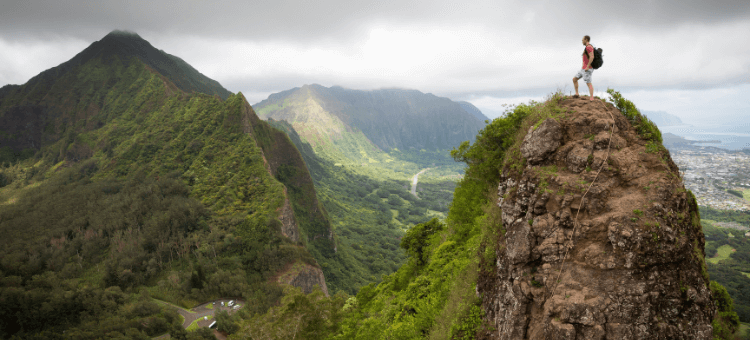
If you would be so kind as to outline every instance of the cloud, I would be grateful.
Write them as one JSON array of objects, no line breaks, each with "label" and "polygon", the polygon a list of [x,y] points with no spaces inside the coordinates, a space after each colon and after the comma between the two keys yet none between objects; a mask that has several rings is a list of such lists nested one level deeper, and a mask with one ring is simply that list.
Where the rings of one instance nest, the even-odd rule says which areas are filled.
[{"label": "cloud", "polygon": [[87,47],[91,43],[86,41],[69,37],[62,37],[57,40],[48,41],[44,40],[34,39],[23,41],[9,41],[0,36],[0,87],[9,84],[22,84],[37,74],[45,70],[56,66],[70,59]]},{"label": "cloud", "polygon": [[580,36],[590,34],[595,45],[604,48],[605,65],[593,75],[597,91],[606,87],[661,88],[708,88],[747,83],[750,76],[750,1],[661,1],[639,0],[622,3],[594,1],[561,2],[525,1],[478,1],[459,3],[448,1],[300,1],[284,0],[272,2],[206,1],[165,2],[104,0],[95,2],[14,1],[4,5],[0,17],[0,83],[21,83],[45,69],[65,61],[92,42],[115,28],[134,30],[157,47],[182,58],[232,91],[258,95],[276,92],[309,83],[367,89],[386,87],[402,87],[457,97],[505,94],[516,91],[529,91],[543,94],[567,86],[581,63]]},{"label": "cloud", "polygon": [[3,3],[3,10],[0,14],[0,29],[4,35],[18,31],[35,32],[56,32],[93,39],[114,28],[123,28],[167,34],[183,33],[217,38],[223,36],[255,39],[275,39],[299,41],[314,39],[354,37],[366,34],[368,28],[378,24],[415,23],[451,26],[471,22],[485,23],[496,32],[506,30],[519,23],[526,22],[539,28],[530,33],[573,31],[583,28],[596,30],[610,26],[629,26],[649,28],[662,28],[695,23],[714,24],[750,18],[750,3],[744,0],[704,1],[700,0],[670,1],[635,0],[626,2],[580,1],[496,1],[484,0],[459,3],[446,0],[427,1],[413,0],[383,0],[375,2],[367,0],[331,0],[301,1],[297,0],[255,1],[220,0],[208,2],[196,0],[178,1],[117,0],[81,1],[11,1]]},{"label": "cloud", "polygon": [[684,122],[688,124],[702,124],[706,122],[718,123],[745,124],[750,116],[750,102],[746,99],[750,97],[750,83],[728,87],[687,89],[673,89],[651,90],[646,89],[622,91],[624,97],[634,102],[639,109],[653,111],[664,111],[677,116]]}]

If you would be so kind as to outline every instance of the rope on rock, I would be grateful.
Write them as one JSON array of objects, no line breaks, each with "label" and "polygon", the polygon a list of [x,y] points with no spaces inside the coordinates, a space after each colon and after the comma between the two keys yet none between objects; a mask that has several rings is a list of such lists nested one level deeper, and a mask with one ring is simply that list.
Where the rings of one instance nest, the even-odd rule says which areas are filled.
[{"label": "rope on rock", "polygon": [[609,159],[611,148],[611,143],[615,125],[616,121],[615,121],[614,117],[607,107],[599,100],[597,100],[598,103],[604,106],[605,110],[610,116],[612,118],[613,122],[611,130],[607,150],[607,154],[593,180],[581,198],[581,201],[574,219],[574,226],[572,235],[571,239],[572,243],[570,247],[566,249],[566,251],[561,264],[560,271],[557,278],[554,283],[554,287],[550,296],[550,298],[555,295],[558,286],[560,282],[560,278],[564,270],[564,265],[570,250],[574,247],[576,238],[576,231],[578,227],[578,223],[577,219],[580,212],[581,208],[584,204],[586,195],[590,190],[593,185],[596,181],[600,173]]}]

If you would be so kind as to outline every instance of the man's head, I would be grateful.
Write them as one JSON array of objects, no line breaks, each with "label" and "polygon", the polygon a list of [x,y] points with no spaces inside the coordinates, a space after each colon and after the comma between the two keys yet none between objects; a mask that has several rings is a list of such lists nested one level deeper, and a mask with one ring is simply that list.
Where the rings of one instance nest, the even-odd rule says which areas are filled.
[{"label": "man's head", "polygon": [[588,45],[590,41],[590,37],[587,35],[585,35],[582,40],[582,42],[584,45]]}]

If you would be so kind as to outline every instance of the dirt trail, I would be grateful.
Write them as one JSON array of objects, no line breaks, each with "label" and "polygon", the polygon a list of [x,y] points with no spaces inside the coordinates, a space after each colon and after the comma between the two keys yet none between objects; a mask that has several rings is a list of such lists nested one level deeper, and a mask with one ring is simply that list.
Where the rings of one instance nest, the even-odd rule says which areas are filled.
[{"label": "dirt trail", "polygon": [[427,168],[422,170],[413,177],[412,182],[411,190],[411,194],[418,198],[416,191],[416,187],[418,182],[418,176],[429,170],[431,168]]}]

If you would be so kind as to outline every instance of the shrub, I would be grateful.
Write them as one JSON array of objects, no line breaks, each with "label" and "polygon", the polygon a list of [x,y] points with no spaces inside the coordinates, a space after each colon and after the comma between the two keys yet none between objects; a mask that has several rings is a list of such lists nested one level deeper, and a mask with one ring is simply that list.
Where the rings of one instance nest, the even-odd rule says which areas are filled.
[{"label": "shrub", "polygon": [[400,243],[401,248],[405,249],[408,254],[415,260],[417,265],[425,264],[427,259],[425,249],[428,244],[430,236],[444,229],[444,225],[436,218],[434,218],[426,223],[419,224],[408,230]]},{"label": "shrub", "polygon": [[609,93],[611,97],[610,101],[628,120],[638,133],[644,140],[656,142],[661,145],[663,141],[661,133],[657,126],[649,119],[641,114],[639,110],[636,108],[635,104],[628,100],[624,99],[620,93],[612,89],[607,89],[607,93]]}]

